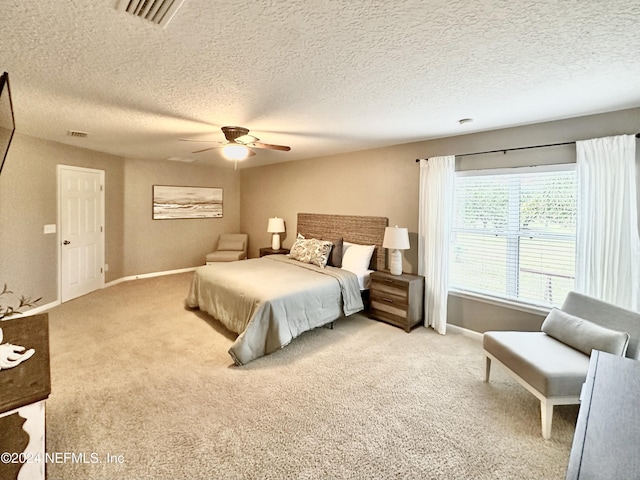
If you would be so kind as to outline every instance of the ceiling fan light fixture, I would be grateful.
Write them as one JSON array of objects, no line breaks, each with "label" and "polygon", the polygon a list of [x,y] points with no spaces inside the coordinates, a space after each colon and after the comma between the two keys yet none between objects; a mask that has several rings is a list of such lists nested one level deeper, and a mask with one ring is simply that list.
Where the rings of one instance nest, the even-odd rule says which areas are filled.
[{"label": "ceiling fan light fixture", "polygon": [[246,146],[238,144],[228,144],[223,147],[222,152],[223,156],[228,160],[235,161],[241,161],[246,159],[249,155],[249,150]]}]

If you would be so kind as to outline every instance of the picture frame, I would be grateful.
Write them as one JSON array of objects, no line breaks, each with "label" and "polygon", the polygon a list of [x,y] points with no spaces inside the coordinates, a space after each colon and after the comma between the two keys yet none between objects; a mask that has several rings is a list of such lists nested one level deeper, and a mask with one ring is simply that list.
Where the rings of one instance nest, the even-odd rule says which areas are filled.
[{"label": "picture frame", "polygon": [[153,185],[153,212],[152,216],[153,220],[190,219],[215,218],[223,218],[223,189],[218,187],[171,186],[165,185]]}]

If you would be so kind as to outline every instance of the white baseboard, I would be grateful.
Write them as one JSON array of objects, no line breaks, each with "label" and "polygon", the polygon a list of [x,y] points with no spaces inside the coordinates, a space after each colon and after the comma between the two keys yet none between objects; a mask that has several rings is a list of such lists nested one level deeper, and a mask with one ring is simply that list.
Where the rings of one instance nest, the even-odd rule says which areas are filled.
[{"label": "white baseboard", "polygon": [[182,273],[188,272],[196,270],[199,266],[197,267],[192,267],[174,270],[158,272],[122,277],[113,281],[106,283],[103,288],[105,288],[116,285],[123,282],[146,278],[149,278],[167,275]]},{"label": "white baseboard", "polygon": [[447,324],[447,330],[457,333],[462,334],[462,335],[477,341],[481,342],[483,337],[483,333],[477,332],[466,328],[451,324]]},{"label": "white baseboard", "polygon": [[[187,268],[160,272],[156,272],[131,276],[123,277],[105,284],[101,288],[105,288],[116,285],[123,282],[146,278],[182,273],[193,271],[200,267],[191,267]],[[42,313],[63,303],[59,299],[45,305],[39,306],[20,313],[20,314],[15,316],[30,316]]]},{"label": "white baseboard", "polygon": [[30,316],[42,313],[61,304],[60,300],[56,300],[56,301],[48,303],[48,304],[33,308],[20,314],[15,316],[11,318],[17,318],[25,316]]}]

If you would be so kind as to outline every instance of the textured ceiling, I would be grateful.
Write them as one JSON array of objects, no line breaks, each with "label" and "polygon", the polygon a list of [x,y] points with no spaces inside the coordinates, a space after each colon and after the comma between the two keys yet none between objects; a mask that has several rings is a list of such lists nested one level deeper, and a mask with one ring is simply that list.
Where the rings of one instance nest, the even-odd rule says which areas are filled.
[{"label": "textured ceiling", "polygon": [[[537,0],[524,1],[502,0],[315,0],[186,0],[166,29],[116,9],[117,0],[2,0],[0,7],[0,69],[10,73],[17,130],[25,134],[132,158],[191,158],[203,163],[226,165],[218,150],[197,154],[190,153],[209,144],[181,142],[178,138],[223,140],[221,125],[242,125],[266,143],[291,145],[291,152],[261,150],[241,165],[246,167],[352,151],[640,106],[640,4],[635,0]],[[67,136],[68,129],[88,132],[86,139]],[[461,126],[457,120],[469,117],[475,121]]]}]

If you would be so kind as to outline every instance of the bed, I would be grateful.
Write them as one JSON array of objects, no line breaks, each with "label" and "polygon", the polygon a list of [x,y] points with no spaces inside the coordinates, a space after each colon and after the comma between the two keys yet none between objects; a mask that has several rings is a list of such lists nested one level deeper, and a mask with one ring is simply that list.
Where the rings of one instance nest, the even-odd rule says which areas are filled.
[{"label": "bed", "polygon": [[341,239],[346,242],[344,260],[349,262],[354,258],[351,253],[359,250],[361,245],[373,246],[370,263],[349,270],[331,265],[336,259],[325,267],[297,260],[286,255],[274,255],[228,263],[221,263],[200,267],[195,271],[186,302],[189,308],[199,309],[211,315],[238,336],[228,352],[237,365],[242,365],[284,347],[303,332],[329,324],[342,317],[346,317],[363,309],[362,288],[366,282],[367,272],[385,268],[385,254],[381,241],[389,219],[381,217],[311,214],[299,213],[297,219],[297,229],[299,236],[333,242],[335,252]]}]

